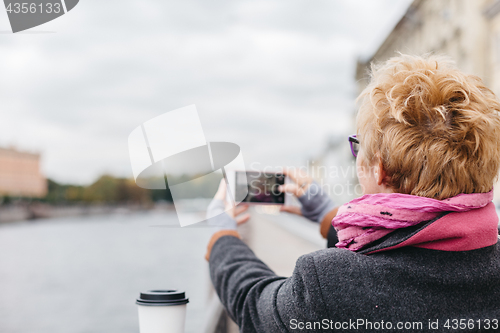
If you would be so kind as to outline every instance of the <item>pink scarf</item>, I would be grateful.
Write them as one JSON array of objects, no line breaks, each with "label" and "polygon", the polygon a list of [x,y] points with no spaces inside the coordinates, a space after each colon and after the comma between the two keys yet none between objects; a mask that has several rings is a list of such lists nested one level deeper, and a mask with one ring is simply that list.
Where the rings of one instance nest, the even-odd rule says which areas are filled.
[{"label": "pink scarf", "polygon": [[486,206],[493,198],[493,190],[486,193],[460,194],[454,197],[442,200],[438,200],[425,197],[396,193],[381,193],[364,195],[340,207],[336,217],[331,221],[336,230],[340,242],[336,244],[336,248],[344,248],[354,251],[360,250],[370,243],[383,237],[396,229],[413,226],[425,221],[431,220],[446,212],[463,212]]}]

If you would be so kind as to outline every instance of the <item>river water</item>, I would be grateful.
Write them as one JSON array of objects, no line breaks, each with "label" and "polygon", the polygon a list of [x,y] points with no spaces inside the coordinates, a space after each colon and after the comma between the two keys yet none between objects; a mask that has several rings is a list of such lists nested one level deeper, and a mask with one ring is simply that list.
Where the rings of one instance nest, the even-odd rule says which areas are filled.
[{"label": "river water", "polygon": [[189,299],[186,327],[186,333],[200,333],[204,325],[209,286],[208,266],[203,257],[211,232],[210,228],[187,228],[169,227],[177,224],[176,212],[143,212],[137,213],[50,219],[0,224],[0,333],[139,333],[137,311],[135,300],[141,291],[153,289],[169,289],[176,288],[185,290]]}]

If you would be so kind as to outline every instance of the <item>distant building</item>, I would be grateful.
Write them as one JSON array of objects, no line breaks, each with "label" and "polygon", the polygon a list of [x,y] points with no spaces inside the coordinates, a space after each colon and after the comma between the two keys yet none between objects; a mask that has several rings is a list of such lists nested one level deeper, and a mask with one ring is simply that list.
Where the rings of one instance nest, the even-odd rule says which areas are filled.
[{"label": "distant building", "polygon": [[0,148],[0,195],[31,197],[42,197],[46,195],[47,191],[47,181],[40,171],[40,155],[26,152],[22,152],[12,148]]},{"label": "distant building", "polygon": [[[394,56],[399,52],[407,54],[421,55],[429,52],[451,56],[459,68],[466,73],[473,74],[481,77],[487,86],[500,96],[500,0],[414,0],[404,15],[374,54],[358,60],[356,72],[356,80],[359,92],[365,88],[369,81],[368,74],[370,62],[382,62]],[[500,204],[500,191],[495,191],[495,201]],[[500,182],[495,185],[496,189],[500,188]]]},{"label": "distant building", "polygon": [[493,76],[490,71],[490,65],[491,29],[489,19],[486,13],[496,1],[486,0],[442,0],[438,1],[424,0],[415,0],[409,7],[407,11],[375,53],[366,59],[360,59],[357,66],[356,77],[360,92],[368,82],[367,72],[372,61],[382,62],[393,56],[397,56],[397,52],[420,55],[431,52],[437,54],[444,54],[452,57],[463,71],[483,78],[487,85],[491,86]]},{"label": "distant building", "polygon": [[496,0],[494,1],[489,1],[487,6],[484,11],[484,17],[488,20],[489,40],[489,45],[487,54],[488,58],[488,75],[487,85],[500,97],[500,0]]}]

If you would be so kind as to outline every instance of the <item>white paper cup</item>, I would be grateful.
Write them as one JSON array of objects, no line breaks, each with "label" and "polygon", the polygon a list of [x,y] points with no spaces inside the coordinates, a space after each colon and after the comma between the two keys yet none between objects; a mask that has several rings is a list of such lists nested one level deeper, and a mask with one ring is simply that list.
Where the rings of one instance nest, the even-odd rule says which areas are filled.
[{"label": "white paper cup", "polygon": [[185,297],[185,293],[175,290],[151,290],[140,294],[140,298],[136,302],[138,305],[139,321],[140,333],[184,333],[187,302],[188,304],[189,300]]}]

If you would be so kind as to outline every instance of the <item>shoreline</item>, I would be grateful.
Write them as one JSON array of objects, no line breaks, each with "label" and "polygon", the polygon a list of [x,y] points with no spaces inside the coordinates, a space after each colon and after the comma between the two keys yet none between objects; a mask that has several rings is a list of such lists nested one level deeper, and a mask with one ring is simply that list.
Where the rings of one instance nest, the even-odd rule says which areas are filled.
[{"label": "shoreline", "polygon": [[100,215],[143,211],[160,210],[168,211],[175,210],[172,203],[157,203],[149,205],[81,205],[77,204],[73,205],[51,205],[43,203],[18,204],[12,205],[0,206],[0,224],[24,221],[32,221],[50,218],[68,217],[94,215]]}]

